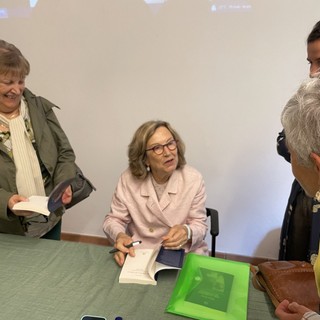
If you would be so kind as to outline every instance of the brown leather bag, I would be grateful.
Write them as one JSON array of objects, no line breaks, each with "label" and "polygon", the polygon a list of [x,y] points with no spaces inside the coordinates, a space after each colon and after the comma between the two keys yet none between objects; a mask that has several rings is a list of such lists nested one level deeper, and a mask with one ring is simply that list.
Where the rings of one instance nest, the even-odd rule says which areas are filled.
[{"label": "brown leather bag", "polygon": [[279,303],[285,299],[289,300],[291,302],[296,302],[305,306],[314,311],[319,312],[319,306],[320,300],[317,291],[313,267],[310,263],[299,261],[270,261],[261,263],[256,266],[251,266],[251,270],[253,274],[252,280],[255,288],[259,290],[267,292],[275,307],[277,307]]}]

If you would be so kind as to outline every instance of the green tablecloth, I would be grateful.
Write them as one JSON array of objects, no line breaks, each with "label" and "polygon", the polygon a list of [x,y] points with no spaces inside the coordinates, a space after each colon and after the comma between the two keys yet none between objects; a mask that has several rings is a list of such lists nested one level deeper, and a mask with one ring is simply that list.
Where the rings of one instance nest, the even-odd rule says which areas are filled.
[{"label": "green tablecloth", "polygon": [[[108,251],[110,248],[88,244],[40,239],[33,239],[17,236],[0,234],[0,298],[1,303],[0,320],[79,320],[85,314],[105,316],[109,320],[114,320],[116,316],[121,316],[125,320],[149,320],[184,319],[186,318],[164,312],[175,283],[177,271],[172,270],[160,272],[157,286],[149,286],[118,283],[120,268],[116,265]],[[249,300],[248,319],[253,320],[274,319],[274,309],[266,295],[250,287]]]}]

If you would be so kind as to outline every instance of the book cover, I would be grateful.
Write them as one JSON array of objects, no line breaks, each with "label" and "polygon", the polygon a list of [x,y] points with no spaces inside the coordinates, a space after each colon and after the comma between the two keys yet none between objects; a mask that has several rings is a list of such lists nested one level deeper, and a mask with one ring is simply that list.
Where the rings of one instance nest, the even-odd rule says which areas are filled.
[{"label": "book cover", "polygon": [[128,283],[145,284],[156,285],[157,283],[156,276],[159,271],[166,269],[181,269],[183,263],[184,253],[184,249],[176,250],[170,250],[162,247],[155,249],[135,249],[135,257],[127,256],[119,277],[119,283]]},{"label": "book cover", "polygon": [[186,296],[186,301],[225,312],[227,311],[234,276],[230,274],[224,272],[216,271],[204,268],[200,268],[194,273],[190,289],[190,290]]},{"label": "book cover", "polygon": [[178,268],[182,268],[184,257],[185,250],[183,249],[175,250],[165,249],[162,245],[156,258],[156,262],[169,266]]},{"label": "book cover", "polygon": [[189,253],[187,256],[166,309],[167,312],[182,315],[191,318],[202,320],[218,319],[221,320],[247,320],[247,312],[250,270],[249,264],[240,262],[216,258]]},{"label": "book cover", "polygon": [[17,203],[13,206],[13,210],[19,210],[36,212],[44,215],[49,216],[51,212],[53,212],[62,206],[62,195],[73,180],[73,178],[59,183],[52,191],[48,196],[38,196],[34,195],[29,197],[29,201],[22,201]]}]

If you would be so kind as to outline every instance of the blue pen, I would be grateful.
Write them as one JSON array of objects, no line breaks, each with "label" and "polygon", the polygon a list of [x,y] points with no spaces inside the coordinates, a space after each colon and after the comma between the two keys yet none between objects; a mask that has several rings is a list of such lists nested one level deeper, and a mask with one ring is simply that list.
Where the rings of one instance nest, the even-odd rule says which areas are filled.
[{"label": "blue pen", "polygon": [[[140,240],[137,241],[134,241],[127,245],[124,246],[127,248],[129,248],[140,244],[141,243],[143,242]],[[119,249],[115,248],[111,250],[110,249],[109,253],[114,253],[119,251]]]}]

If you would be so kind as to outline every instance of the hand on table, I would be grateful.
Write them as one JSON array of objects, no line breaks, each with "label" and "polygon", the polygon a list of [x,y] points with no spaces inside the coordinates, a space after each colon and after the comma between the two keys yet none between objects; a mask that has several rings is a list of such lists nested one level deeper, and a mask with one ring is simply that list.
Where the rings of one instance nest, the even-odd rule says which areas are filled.
[{"label": "hand on table", "polygon": [[304,319],[303,316],[306,312],[311,311],[311,310],[302,305],[299,305],[299,304],[295,302],[289,303],[289,301],[287,300],[283,300],[278,306],[275,311],[275,315],[281,320],[299,320]]},{"label": "hand on table", "polygon": [[114,247],[119,250],[114,254],[114,258],[118,265],[121,266],[122,266],[125,260],[126,253],[133,257],[135,256],[135,254],[134,247],[132,247],[128,248],[124,246],[131,244],[133,241],[131,237],[124,233],[119,233],[116,239],[116,241]]}]

